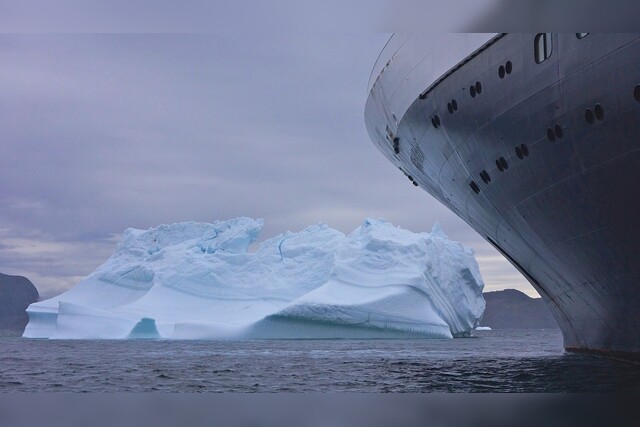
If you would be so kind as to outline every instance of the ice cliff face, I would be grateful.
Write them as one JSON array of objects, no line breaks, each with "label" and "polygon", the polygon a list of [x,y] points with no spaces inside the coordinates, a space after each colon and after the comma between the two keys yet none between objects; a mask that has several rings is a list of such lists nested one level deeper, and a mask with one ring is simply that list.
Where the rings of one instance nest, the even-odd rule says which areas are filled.
[{"label": "ice cliff face", "polygon": [[246,250],[257,237],[263,225],[262,219],[239,218],[210,224],[181,223],[144,230],[127,229],[111,258],[72,289],[54,298],[33,304],[28,308],[29,322],[23,336],[47,338],[164,338],[187,339],[251,338],[425,337],[449,338],[468,334],[478,323],[485,305],[482,295],[483,282],[471,250],[449,240],[437,224],[431,233],[411,233],[380,219],[368,219],[348,236],[323,224],[311,226],[298,233],[286,233],[263,242],[255,253]]}]

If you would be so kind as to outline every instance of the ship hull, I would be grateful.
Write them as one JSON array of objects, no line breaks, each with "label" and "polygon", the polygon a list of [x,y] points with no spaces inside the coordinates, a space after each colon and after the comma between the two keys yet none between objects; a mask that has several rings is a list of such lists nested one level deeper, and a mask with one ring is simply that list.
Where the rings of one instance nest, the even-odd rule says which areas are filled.
[{"label": "ship hull", "polygon": [[[365,112],[367,130],[379,149],[415,183],[457,214],[486,239],[522,273],[549,304],[562,331],[566,350],[588,351],[636,358],[640,352],[640,104],[640,39],[638,35],[592,34],[580,39],[574,34],[552,34],[549,40],[550,56],[538,64],[534,52],[534,34],[510,34],[494,36],[437,79],[403,78],[403,70],[422,58],[426,52],[396,50],[387,68],[396,67],[372,85]],[[396,90],[402,90],[404,101],[392,97]],[[407,93],[413,93],[411,101],[407,101]]]}]

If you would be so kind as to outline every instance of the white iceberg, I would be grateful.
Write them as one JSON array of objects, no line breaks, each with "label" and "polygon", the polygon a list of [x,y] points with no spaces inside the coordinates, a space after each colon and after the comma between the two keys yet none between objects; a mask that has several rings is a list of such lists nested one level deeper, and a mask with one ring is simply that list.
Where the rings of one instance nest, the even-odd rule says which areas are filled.
[{"label": "white iceberg", "polygon": [[323,224],[311,226],[298,233],[289,232],[263,242],[254,253],[247,250],[262,229],[263,221],[246,218],[211,223],[181,223],[161,226],[147,230],[127,229],[111,258],[72,289],[56,297],[33,304],[28,308],[29,322],[23,336],[33,338],[88,339],[162,338],[167,339],[320,338],[389,338],[402,337],[449,338],[468,335],[478,326],[485,307],[482,291],[484,285],[472,250],[448,239],[436,223],[431,233],[411,233],[380,219],[368,219],[348,236]]}]

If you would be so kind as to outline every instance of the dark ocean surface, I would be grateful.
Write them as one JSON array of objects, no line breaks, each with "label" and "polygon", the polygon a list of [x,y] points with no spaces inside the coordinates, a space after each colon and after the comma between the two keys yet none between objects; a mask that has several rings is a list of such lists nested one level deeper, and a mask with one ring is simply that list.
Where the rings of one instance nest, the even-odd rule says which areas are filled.
[{"label": "dark ocean surface", "polygon": [[0,338],[0,392],[153,392],[518,392],[640,392],[640,366],[593,356],[563,353],[561,331],[552,330],[498,330],[477,332],[478,337],[447,340],[327,340],[231,341],[69,341],[39,340],[6,337]]}]

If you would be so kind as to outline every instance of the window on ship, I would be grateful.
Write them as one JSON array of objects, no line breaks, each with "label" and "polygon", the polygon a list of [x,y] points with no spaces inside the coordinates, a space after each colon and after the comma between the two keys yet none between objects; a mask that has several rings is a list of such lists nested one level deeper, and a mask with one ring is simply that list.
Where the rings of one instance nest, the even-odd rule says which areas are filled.
[{"label": "window on ship", "polygon": [[534,43],[534,54],[536,63],[540,63],[547,59],[551,56],[552,50],[552,33],[540,33],[535,36]]},{"label": "window on ship", "polygon": [[590,33],[575,33],[577,38],[580,39],[581,39],[587,36]]}]

